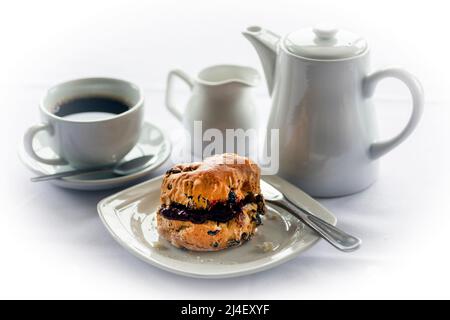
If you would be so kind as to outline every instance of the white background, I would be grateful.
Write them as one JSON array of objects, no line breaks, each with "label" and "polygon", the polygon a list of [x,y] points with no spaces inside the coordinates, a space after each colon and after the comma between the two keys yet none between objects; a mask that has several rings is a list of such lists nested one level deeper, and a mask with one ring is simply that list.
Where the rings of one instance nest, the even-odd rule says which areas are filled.
[{"label": "white background", "polygon": [[[231,1],[2,1],[0,5],[0,89],[1,117],[0,136],[2,177],[0,181],[1,216],[0,225],[0,298],[236,298],[449,298],[450,268],[449,232],[450,228],[450,128],[449,93],[450,49],[448,35],[450,24],[446,1]],[[281,34],[324,21],[331,22],[365,36],[371,45],[373,69],[388,65],[402,65],[421,79],[426,93],[426,110],[417,131],[405,143],[382,159],[381,178],[372,188],[353,196],[320,201],[337,215],[340,226],[362,237],[365,245],[358,252],[347,254],[337,252],[323,241],[300,257],[267,272],[230,280],[197,280],[180,277],[156,269],[136,259],[115,243],[103,227],[96,213],[95,203],[112,192],[78,192],[59,189],[48,184],[32,184],[29,180],[30,174],[16,156],[17,146],[25,129],[38,120],[37,103],[47,87],[68,79],[91,76],[108,76],[124,78],[144,87],[147,100],[147,120],[169,128],[179,128],[178,122],[164,110],[163,95],[166,74],[171,68],[180,67],[192,74],[212,63],[235,63],[253,66],[261,70],[254,49],[239,33],[248,25],[259,24]],[[405,88],[393,80],[386,80],[378,87],[376,100],[379,106],[379,121],[383,138],[397,133],[408,117],[410,100]],[[270,103],[262,84],[257,93],[262,115],[267,114]]]}]

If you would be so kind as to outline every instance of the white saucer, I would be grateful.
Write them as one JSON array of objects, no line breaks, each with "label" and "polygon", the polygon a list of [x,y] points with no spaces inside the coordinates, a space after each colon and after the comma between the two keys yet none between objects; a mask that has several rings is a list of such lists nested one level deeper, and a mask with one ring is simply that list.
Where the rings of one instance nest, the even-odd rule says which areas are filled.
[{"label": "white saucer", "polygon": [[[165,240],[159,237],[156,227],[155,214],[160,202],[160,190],[162,177],[157,177],[153,179],[122,191],[103,200],[97,206],[100,217],[113,238],[126,249],[139,258],[152,265],[170,272],[192,277],[207,278],[219,278],[234,277],[254,273],[274,267],[295,257],[312,246],[320,239],[318,235],[285,210],[276,208],[268,205],[268,211],[262,219],[264,224],[259,226],[255,235],[251,240],[239,247],[231,248],[217,252],[196,252],[175,248]],[[262,178],[287,195],[292,201],[307,208],[329,223],[336,225],[337,219],[333,214],[301,190],[279,177],[275,176],[267,176]]]},{"label": "white saucer", "polygon": [[[84,190],[103,190],[131,184],[137,180],[146,176],[166,161],[170,154],[171,150],[171,145],[169,139],[163,131],[151,123],[144,122],[141,135],[137,145],[126,155],[125,160],[132,159],[139,156],[151,154],[154,155],[150,165],[142,170],[133,174],[126,176],[118,176],[111,173],[96,173],[73,176],[50,181],[54,184],[66,188]],[[35,160],[28,155],[24,149],[23,143],[20,143],[19,150],[19,156],[23,163],[32,171],[38,175],[51,174],[74,169],[68,165],[52,165],[44,164]],[[34,147],[37,153],[46,158],[51,158],[56,156],[52,149],[48,146],[48,138],[47,133],[43,132],[35,136]]]}]

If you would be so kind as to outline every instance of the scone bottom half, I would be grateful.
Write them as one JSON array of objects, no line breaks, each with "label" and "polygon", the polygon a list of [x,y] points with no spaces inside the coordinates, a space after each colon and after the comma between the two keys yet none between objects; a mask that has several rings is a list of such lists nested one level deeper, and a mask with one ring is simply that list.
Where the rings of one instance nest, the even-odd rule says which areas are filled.
[{"label": "scone bottom half", "polygon": [[256,229],[261,223],[261,216],[265,211],[265,204],[259,186],[260,169],[252,160],[232,154],[224,154],[208,158],[203,162],[177,165],[167,171],[164,177],[161,189],[161,205],[157,213],[158,233],[177,247],[198,251],[215,251],[240,245],[252,237]]}]

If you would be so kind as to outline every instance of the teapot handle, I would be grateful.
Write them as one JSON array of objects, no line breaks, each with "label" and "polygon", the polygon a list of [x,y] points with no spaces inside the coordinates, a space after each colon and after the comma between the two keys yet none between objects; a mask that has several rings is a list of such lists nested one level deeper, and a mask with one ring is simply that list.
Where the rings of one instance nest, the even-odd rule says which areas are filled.
[{"label": "teapot handle", "polygon": [[410,91],[412,98],[413,107],[411,115],[407,124],[401,132],[396,136],[388,140],[374,143],[370,146],[370,156],[373,160],[379,158],[393,149],[406,139],[413,131],[417,125],[423,112],[424,100],[424,96],[423,89],[418,79],[408,72],[399,68],[385,68],[366,76],[363,82],[363,93],[365,97],[371,97],[373,94],[378,82],[384,78],[395,78],[403,82],[407,86]]},{"label": "teapot handle", "polygon": [[181,70],[171,70],[168,75],[167,78],[166,91],[165,100],[165,104],[168,110],[180,121],[182,121],[183,116],[181,112],[176,108],[174,102],[173,104],[172,90],[174,78],[176,76],[183,80],[189,87],[192,91],[194,85],[194,81],[192,79],[188,74]]}]

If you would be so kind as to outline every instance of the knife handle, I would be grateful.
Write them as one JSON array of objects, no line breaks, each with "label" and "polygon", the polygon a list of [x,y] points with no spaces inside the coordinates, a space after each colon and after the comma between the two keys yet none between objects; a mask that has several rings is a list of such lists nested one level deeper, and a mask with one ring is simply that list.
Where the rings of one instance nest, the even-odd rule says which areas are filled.
[{"label": "knife handle", "polygon": [[288,198],[284,198],[279,200],[273,201],[267,200],[267,202],[272,203],[288,211],[318,233],[318,234],[332,245],[341,251],[348,252],[354,251],[359,248],[362,242],[360,239],[347,233],[316,216],[308,210],[293,203]]}]

